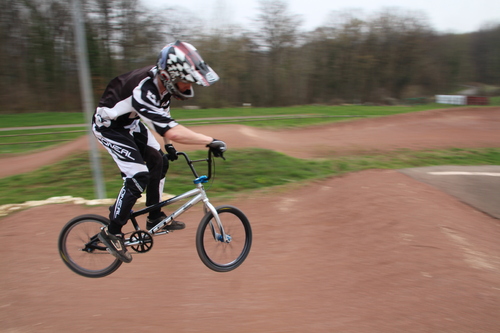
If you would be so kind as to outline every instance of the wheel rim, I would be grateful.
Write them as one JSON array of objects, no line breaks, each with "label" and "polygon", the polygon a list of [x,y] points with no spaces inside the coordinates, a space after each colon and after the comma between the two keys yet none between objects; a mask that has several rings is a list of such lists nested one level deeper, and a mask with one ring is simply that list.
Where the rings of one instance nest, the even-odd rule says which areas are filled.
[{"label": "wheel rim", "polygon": [[[67,265],[76,272],[86,276],[98,275],[109,270],[110,266],[112,266],[116,263],[116,259],[107,252],[105,246],[95,237],[100,230],[105,224],[95,220],[83,220],[74,224],[66,233],[62,241],[63,247],[61,250],[61,256]],[[93,236],[95,241],[90,241]]]},{"label": "wheel rim", "polygon": [[230,238],[230,242],[224,242],[220,236],[220,231],[216,230],[215,238],[210,224],[212,224],[216,227],[217,223],[213,217],[206,225],[202,239],[201,237],[203,251],[209,260],[216,266],[223,268],[231,267],[239,263],[246,254],[249,242],[248,237],[248,233],[243,222],[238,216],[231,212],[219,212],[219,216],[223,224],[225,233]]}]

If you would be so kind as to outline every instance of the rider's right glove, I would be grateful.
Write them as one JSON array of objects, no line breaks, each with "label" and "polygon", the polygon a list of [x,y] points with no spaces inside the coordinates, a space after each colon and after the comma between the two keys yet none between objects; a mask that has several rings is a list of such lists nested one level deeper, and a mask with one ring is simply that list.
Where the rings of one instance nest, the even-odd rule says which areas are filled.
[{"label": "rider's right glove", "polygon": [[227,150],[227,146],[225,142],[220,140],[214,139],[213,140],[210,144],[206,145],[206,147],[208,147],[215,157],[223,157],[223,153]]}]

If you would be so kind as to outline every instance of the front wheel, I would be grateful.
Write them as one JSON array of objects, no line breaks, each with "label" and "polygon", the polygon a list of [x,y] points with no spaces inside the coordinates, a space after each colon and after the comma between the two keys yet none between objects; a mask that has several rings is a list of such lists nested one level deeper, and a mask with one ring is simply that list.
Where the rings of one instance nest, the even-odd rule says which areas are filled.
[{"label": "front wheel", "polygon": [[74,218],[65,225],[60,234],[58,242],[59,253],[64,262],[72,271],[85,277],[96,278],[107,276],[115,271],[121,266],[122,262],[107,252],[106,247],[98,238],[97,235],[101,229],[109,224],[109,220],[99,215],[86,214]]},{"label": "front wheel", "polygon": [[196,245],[198,254],[203,263],[209,268],[218,272],[228,272],[240,266],[249,254],[252,241],[252,232],[249,220],[242,211],[235,207],[226,205],[215,207],[223,227],[223,233],[216,220],[210,211],[204,216],[199,225],[196,236]]}]

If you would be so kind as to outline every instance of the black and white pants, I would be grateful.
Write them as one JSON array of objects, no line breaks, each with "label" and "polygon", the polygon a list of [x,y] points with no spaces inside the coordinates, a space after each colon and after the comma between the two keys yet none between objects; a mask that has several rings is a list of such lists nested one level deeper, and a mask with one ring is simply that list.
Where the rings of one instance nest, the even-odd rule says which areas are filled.
[{"label": "black and white pants", "polygon": [[[110,221],[119,225],[123,225],[127,222],[130,213],[134,205],[143,192],[146,191],[146,205],[148,206],[159,202],[162,196],[165,179],[165,175],[168,169],[168,159],[166,159],[160,149],[160,145],[151,132],[145,125],[136,119],[133,124],[123,128],[99,128],[93,123],[93,132],[95,136],[113,158],[121,172],[124,182],[122,187],[114,204],[110,208]],[[161,210],[150,212],[149,216],[154,219],[160,215]]]}]

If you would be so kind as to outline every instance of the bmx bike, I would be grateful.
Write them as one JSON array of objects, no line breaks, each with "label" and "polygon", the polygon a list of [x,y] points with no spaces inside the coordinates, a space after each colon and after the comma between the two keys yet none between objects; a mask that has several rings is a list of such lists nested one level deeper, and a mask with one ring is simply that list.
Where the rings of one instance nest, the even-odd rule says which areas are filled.
[{"label": "bmx bike", "polygon": [[[215,172],[215,162],[213,154],[209,149],[207,158],[192,161],[184,151],[176,154],[184,157],[193,174],[195,188],[172,198],[136,211],[131,212],[129,219],[132,223],[134,231],[125,234],[124,245],[137,253],[146,253],[152,249],[155,237],[173,232],[165,229],[166,225],[198,203],[203,201],[205,214],[202,218],[198,226],[195,238],[197,252],[202,262],[209,268],[218,272],[227,272],[233,270],[242,264],[250,252],[252,241],[252,230],[249,220],[241,210],[234,206],[226,205],[214,207],[210,202],[203,185],[209,181]],[[62,228],[58,241],[59,253],[64,263],[74,272],[85,277],[96,278],[104,277],[114,272],[124,263],[107,252],[106,246],[99,240],[97,236],[101,229],[109,224],[109,219],[102,216],[91,214],[83,214],[72,219]],[[146,214],[150,211],[191,198],[175,211],[149,230],[141,230],[136,217]],[[199,176],[194,166],[198,162],[208,162],[207,175]]]}]

